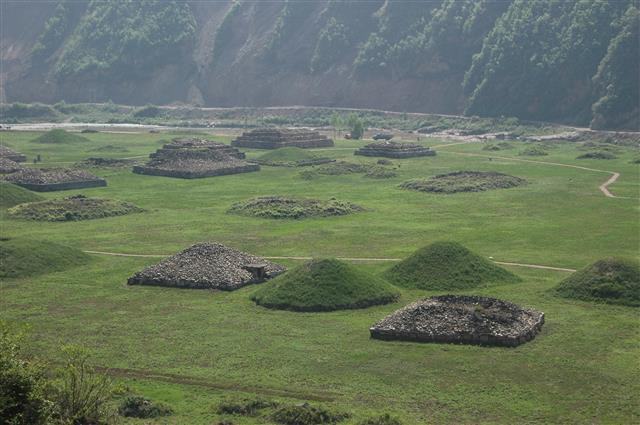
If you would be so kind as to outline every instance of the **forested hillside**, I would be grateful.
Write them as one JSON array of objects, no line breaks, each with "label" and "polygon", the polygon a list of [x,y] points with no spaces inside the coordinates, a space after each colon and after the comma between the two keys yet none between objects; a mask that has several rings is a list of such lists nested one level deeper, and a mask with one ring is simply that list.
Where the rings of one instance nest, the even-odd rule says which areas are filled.
[{"label": "forested hillside", "polygon": [[2,82],[2,102],[108,101],[133,104],[185,102],[211,106],[261,106],[295,104],[362,107],[397,110],[494,116],[515,116],[523,119],[556,121],[599,128],[639,129],[639,10],[637,1],[485,0],[395,1],[332,0],[263,2],[243,0],[223,2],[125,0],[117,1],[2,2]]}]

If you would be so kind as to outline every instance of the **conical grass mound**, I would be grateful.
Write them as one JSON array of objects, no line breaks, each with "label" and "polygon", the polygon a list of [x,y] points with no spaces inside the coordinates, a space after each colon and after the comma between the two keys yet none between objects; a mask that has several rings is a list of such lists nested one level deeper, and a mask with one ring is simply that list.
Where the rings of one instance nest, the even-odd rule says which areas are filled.
[{"label": "conical grass mound", "polygon": [[607,258],[598,261],[574,273],[562,281],[556,289],[556,293],[562,297],[592,301],[596,301],[631,306],[640,306],[640,263],[634,260],[614,258]]},{"label": "conical grass mound", "polygon": [[85,137],[74,134],[61,129],[53,129],[49,131],[32,140],[32,142],[38,143],[53,144],[59,144],[81,142],[88,142],[89,140]]},{"label": "conical grass mound", "polygon": [[91,257],[78,249],[44,241],[19,239],[0,239],[0,279],[11,278],[19,278],[58,271],[88,263]]},{"label": "conical grass mound", "polygon": [[307,150],[297,147],[282,147],[266,153],[256,158],[255,162],[256,162],[262,165],[281,166],[299,166],[319,164],[329,162],[331,162],[331,159],[321,157]]},{"label": "conical grass mound", "polygon": [[0,208],[7,208],[24,203],[41,201],[45,198],[35,193],[16,185],[6,182],[0,182]]},{"label": "conical grass mound", "polygon": [[298,311],[327,311],[363,308],[375,305],[390,303],[399,298],[399,292],[390,284],[378,277],[363,271],[351,265],[335,259],[317,259],[306,263],[276,278],[258,290],[252,297],[257,304],[269,308]]},{"label": "conical grass mound", "polygon": [[431,290],[462,290],[494,283],[512,283],[520,280],[517,276],[486,259],[470,251],[460,244],[453,242],[437,242],[418,250],[409,257],[392,267],[383,274],[385,278],[396,285],[404,287]]}]

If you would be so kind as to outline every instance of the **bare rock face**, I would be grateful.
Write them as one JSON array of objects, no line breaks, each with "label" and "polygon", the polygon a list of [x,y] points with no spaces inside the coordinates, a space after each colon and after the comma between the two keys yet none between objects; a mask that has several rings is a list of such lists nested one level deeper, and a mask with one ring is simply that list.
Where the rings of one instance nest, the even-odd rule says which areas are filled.
[{"label": "bare rock face", "polygon": [[133,166],[133,172],[139,174],[163,176],[182,178],[200,178],[255,171],[259,171],[259,165],[244,161],[244,154],[237,149],[219,142],[193,138],[176,138],[150,155],[150,160],[144,166]]},{"label": "bare rock face", "polygon": [[530,309],[524,309],[514,304],[497,299],[477,296],[468,296],[444,295],[428,298],[411,304],[391,314],[370,328],[371,338],[387,340],[402,340],[415,341],[507,346],[512,347],[522,344],[533,339],[540,330],[544,322],[544,313]]},{"label": "bare rock face", "polygon": [[253,130],[249,132],[245,132],[239,137],[231,142],[232,147],[233,146],[262,149],[275,149],[285,147],[314,148],[327,147],[334,147],[334,141],[316,131],[300,129],[272,129],[266,128]]},{"label": "bare rock face", "polygon": [[286,269],[282,266],[252,255],[230,248],[218,243],[200,243],[192,246],[175,255],[168,258],[155,265],[146,268],[129,278],[127,284],[132,285],[151,285],[198,289],[234,290],[249,284],[259,283],[283,273]]},{"label": "bare rock face", "polygon": [[364,146],[355,151],[354,154],[357,155],[377,157],[402,158],[418,157],[425,156],[435,156],[436,152],[427,147],[422,146],[418,144],[392,141],[375,142]]},{"label": "bare rock face", "polygon": [[22,168],[22,169],[4,177],[5,180],[30,190],[43,192],[106,186],[107,184],[105,180],[87,172],[82,170],[61,168],[51,169]]},{"label": "bare rock face", "polygon": [[21,153],[19,153],[5,146],[0,145],[0,158],[5,158],[12,161],[17,162],[25,162],[27,159],[25,155]]}]

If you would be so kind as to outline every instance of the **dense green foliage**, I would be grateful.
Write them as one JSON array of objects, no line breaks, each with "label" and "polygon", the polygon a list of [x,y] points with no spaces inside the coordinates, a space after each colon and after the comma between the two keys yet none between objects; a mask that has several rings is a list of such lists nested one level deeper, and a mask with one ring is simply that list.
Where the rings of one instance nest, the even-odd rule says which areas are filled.
[{"label": "dense green foliage", "polygon": [[392,302],[398,298],[399,292],[388,283],[380,278],[358,269],[347,263],[334,259],[320,259],[308,262],[268,282],[253,294],[252,298],[257,304],[270,308],[298,311],[326,311],[361,308]]},{"label": "dense green foliage", "polygon": [[214,36],[213,51],[212,49],[211,61],[214,66],[222,54],[226,44],[230,42],[233,36],[234,24],[234,19],[241,10],[243,3],[242,1],[237,1],[232,3],[223,18],[221,23],[216,30]]},{"label": "dense green foliage", "polygon": [[284,406],[273,413],[271,417],[276,423],[284,425],[312,425],[335,424],[349,417],[349,414],[341,413],[336,413],[324,408],[310,405],[306,404],[291,406]]},{"label": "dense green foliage", "polygon": [[556,289],[556,293],[562,297],[633,306],[640,306],[640,263],[636,260],[613,258],[607,258],[598,261],[574,273],[562,281]]},{"label": "dense green foliage", "polygon": [[358,425],[402,425],[402,422],[396,418],[395,418],[388,414],[384,414],[378,417],[367,419],[359,423]]},{"label": "dense green foliage", "polygon": [[170,406],[160,403],[155,403],[144,397],[136,395],[132,395],[124,398],[120,404],[118,411],[120,415],[127,417],[143,418],[144,419],[171,415],[173,411]]},{"label": "dense green foliage", "polygon": [[96,219],[124,215],[134,213],[142,212],[142,209],[130,203],[117,200],[98,198],[91,198],[80,195],[76,195],[58,199],[51,199],[43,201],[24,203],[9,209],[8,213],[12,218],[40,221],[72,221]]},{"label": "dense green foliage", "polygon": [[88,142],[88,139],[82,136],[68,132],[62,129],[53,129],[33,139],[32,142],[38,143],[51,144],[73,143],[80,142]]},{"label": "dense green foliage", "polygon": [[8,182],[0,181],[0,207],[7,208],[23,203],[40,201],[44,199],[43,197],[33,192]]},{"label": "dense green foliage", "polygon": [[518,282],[520,280],[517,276],[486,259],[473,253],[463,246],[454,242],[437,242],[418,250],[406,259],[387,270],[383,275],[391,282],[404,287],[437,290],[457,290],[473,288],[481,285]]},{"label": "dense green foliage", "polygon": [[71,77],[90,73],[94,75],[116,79],[123,75],[135,78],[143,77],[157,66],[171,62],[182,56],[181,50],[194,41],[196,22],[189,5],[183,2],[150,0],[102,1],[94,1],[88,3],[87,10],[65,42],[54,68],[55,74],[60,77]]},{"label": "dense green foliage", "polygon": [[0,321],[0,422],[4,425],[50,425],[54,405],[48,398],[48,383],[43,365],[32,360],[26,359],[22,350],[22,336],[14,331],[6,322]]},{"label": "dense green foliage", "polygon": [[51,242],[12,238],[12,239],[0,239],[0,278],[19,278],[62,270],[87,263],[91,259],[88,255],[77,249]]}]

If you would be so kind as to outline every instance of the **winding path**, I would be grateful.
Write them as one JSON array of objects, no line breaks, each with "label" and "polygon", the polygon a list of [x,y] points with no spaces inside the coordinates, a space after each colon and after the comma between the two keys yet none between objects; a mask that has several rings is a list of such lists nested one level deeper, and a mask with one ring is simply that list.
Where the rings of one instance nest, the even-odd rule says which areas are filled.
[{"label": "winding path", "polygon": [[[171,255],[165,254],[140,254],[120,253],[100,251],[84,250],[83,252],[88,254],[125,257],[150,258],[166,258]],[[567,272],[575,272],[575,269],[532,264],[496,261],[492,260],[491,261],[497,264],[521,267],[539,269],[543,269]],[[350,257],[337,257],[338,260],[353,262],[398,262],[403,259],[398,258],[372,258]],[[272,260],[291,260],[308,261],[313,259],[313,257],[297,256],[265,256],[261,258]]]}]

